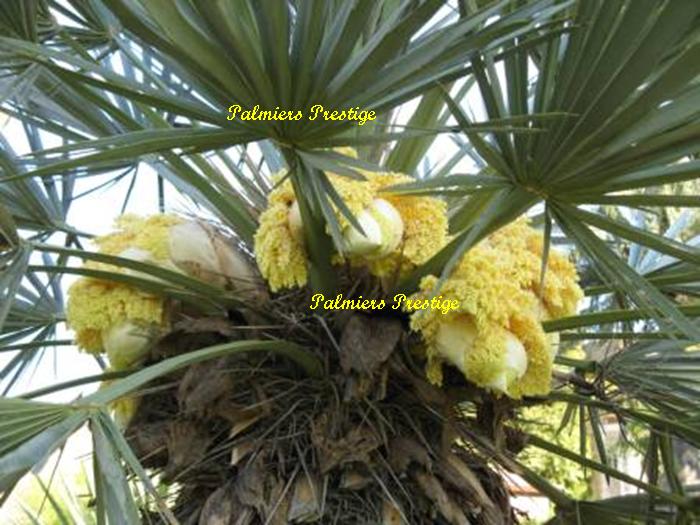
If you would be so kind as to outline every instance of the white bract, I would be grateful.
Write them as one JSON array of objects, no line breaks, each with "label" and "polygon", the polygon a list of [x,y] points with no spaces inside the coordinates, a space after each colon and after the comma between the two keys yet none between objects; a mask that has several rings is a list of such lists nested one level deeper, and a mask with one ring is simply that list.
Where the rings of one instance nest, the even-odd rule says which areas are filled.
[{"label": "white bract", "polygon": [[347,227],[344,233],[345,248],[347,255],[365,256],[369,258],[384,257],[397,249],[401,242],[404,230],[403,220],[394,206],[384,199],[375,199],[368,207],[358,214],[356,218],[363,231],[361,232],[351,225]]},{"label": "white bract", "polygon": [[[195,221],[186,221],[170,227],[168,231],[168,246],[169,258],[157,260],[149,250],[133,247],[124,250],[117,256],[135,261],[152,264],[174,272],[183,273],[218,287],[223,287],[230,282],[236,290],[243,292],[248,291],[255,292],[261,285],[252,265],[248,261],[233,245],[231,241],[211,228]],[[136,277],[160,281],[168,281],[143,272],[132,269],[125,269],[125,273]]]},{"label": "white bract", "polygon": [[[386,256],[398,248],[403,238],[404,228],[403,221],[399,213],[393,205],[384,199],[374,199],[370,205],[354,217],[360,226],[361,231],[349,224],[343,231],[344,253],[350,256],[360,256],[368,258],[377,258]],[[288,226],[291,234],[298,240],[303,239],[303,224],[299,206],[296,200],[290,207],[288,213]]]},{"label": "white bract", "polygon": [[172,262],[187,273],[208,282],[219,281],[223,275],[219,257],[213,243],[212,236],[209,231],[197,222],[188,221],[172,226],[169,231],[169,251]]},{"label": "white bract", "polygon": [[[163,261],[157,261],[150,251],[138,248],[130,247],[118,254],[118,256],[124,258],[139,262],[152,264],[176,272],[180,272],[182,271],[169,260]],[[155,276],[148,273],[128,268],[123,269],[127,275],[144,279],[148,279],[156,281],[163,282],[163,280]]]},{"label": "white bract", "polygon": [[435,344],[440,356],[461,371],[466,377],[467,373],[465,359],[466,355],[473,347],[477,335],[476,328],[470,318],[464,315],[459,315],[451,320],[441,323],[438,329]]},{"label": "white bract", "polygon": [[250,295],[252,299],[264,294],[260,281],[252,266],[240,250],[235,247],[232,240],[227,238],[209,226],[195,221],[187,221],[171,227],[169,233],[169,253],[173,265],[191,276],[218,287],[223,287],[229,282],[236,291]]},{"label": "white bract", "polygon": [[292,205],[290,206],[288,214],[288,223],[290,231],[293,236],[299,240],[303,239],[303,225],[299,206],[298,201],[294,201]]},{"label": "white bract", "polygon": [[518,338],[510,332],[506,332],[506,342],[498,375],[490,382],[486,386],[494,390],[501,392],[506,393],[510,384],[523,376],[527,369],[527,355],[524,346]]},{"label": "white bract", "polygon": [[360,256],[372,254],[381,248],[382,242],[382,232],[378,221],[374,218],[369,210],[365,209],[356,216],[356,220],[363,230],[361,231],[349,225],[345,230],[343,235],[345,251],[348,255],[353,255]]},{"label": "white bract", "polygon": [[[134,247],[130,247],[120,252],[117,256],[135,261],[152,264],[171,271],[185,274],[221,288],[230,283],[236,291],[253,295],[262,294],[263,287],[253,267],[245,256],[235,247],[234,243],[211,227],[195,221],[186,221],[170,227],[167,231],[168,257],[157,259],[150,250]],[[132,269],[124,269],[125,273],[132,276],[163,282],[168,281],[144,272]]]},{"label": "white bract", "polygon": [[154,327],[143,326],[129,321],[125,321],[102,331],[102,339],[103,347],[109,359],[112,368],[116,370],[121,370],[131,368],[140,365],[147,356],[154,332]]},{"label": "white bract", "polygon": [[404,230],[404,225],[402,217],[394,206],[384,199],[375,199],[372,204],[371,209],[372,214],[379,224],[382,234],[382,242],[380,251],[378,255],[383,256],[387,255],[398,248],[403,238]]},{"label": "white bract", "polygon": [[[439,354],[443,359],[457,368],[469,379],[470,373],[467,364],[467,356],[473,350],[477,335],[476,327],[470,317],[465,315],[459,315],[448,321],[441,323],[436,334],[435,345]],[[510,385],[525,374],[527,367],[527,354],[521,341],[511,332],[505,331],[505,345],[501,354],[501,360],[497,367],[499,372],[486,384],[482,385],[493,390],[506,393]]]}]

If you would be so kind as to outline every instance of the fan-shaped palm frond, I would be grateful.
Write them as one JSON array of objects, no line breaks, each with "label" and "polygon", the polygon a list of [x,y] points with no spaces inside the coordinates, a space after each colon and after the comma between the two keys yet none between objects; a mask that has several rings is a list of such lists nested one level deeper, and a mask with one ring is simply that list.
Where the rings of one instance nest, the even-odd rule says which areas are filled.
[{"label": "fan-shaped palm frond", "polygon": [[[684,318],[664,295],[626,266],[593,232],[600,231],[695,265],[699,256],[696,248],[587,210],[585,204],[637,207],[672,206],[698,206],[695,197],[646,195],[644,188],[697,178],[697,163],[687,158],[696,152],[695,108],[692,99],[696,86],[697,7],[689,3],[593,2],[579,5],[571,25],[562,24],[563,32],[527,49],[521,49],[538,34],[510,39],[506,52],[486,52],[471,65],[490,120],[531,115],[540,133],[524,135],[496,132],[488,141],[469,131],[472,119],[456,104],[448,100],[456,119],[490,169],[495,182],[483,181],[481,177],[429,182],[432,189],[468,188],[468,194],[477,194],[455,210],[451,224],[458,236],[427,268],[418,270],[418,276],[447,264],[448,272],[462,253],[485,235],[539,203],[546,203],[548,213],[592,262],[604,281],[634,299],[638,306],[661,321],[671,322],[685,334],[698,339],[698,329]],[[555,121],[537,118],[538,114],[564,114]],[[534,69],[538,72],[534,82],[529,81]]]}]

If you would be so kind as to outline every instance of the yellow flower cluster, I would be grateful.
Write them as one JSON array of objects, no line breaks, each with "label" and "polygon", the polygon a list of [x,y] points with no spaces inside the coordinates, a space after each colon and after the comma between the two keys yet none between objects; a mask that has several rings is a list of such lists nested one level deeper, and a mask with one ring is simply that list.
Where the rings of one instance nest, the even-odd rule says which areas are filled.
[{"label": "yellow flower cluster", "polygon": [[[543,320],[573,314],[583,294],[577,283],[575,267],[566,257],[552,250],[549,255],[543,290],[539,291],[543,242],[541,234],[520,220],[500,230],[477,245],[464,256],[453,273],[440,288],[439,294],[460,300],[460,308],[446,316],[437,311],[423,311],[414,313],[411,318],[411,327],[422,334],[427,350],[429,380],[441,385],[443,364],[448,363],[460,369],[469,380],[480,386],[518,398],[524,395],[543,395],[549,392],[553,361],[558,340],[545,334],[541,324]],[[437,276],[426,276],[421,283],[419,297],[430,297],[438,282]]]},{"label": "yellow flower cluster", "polygon": [[[123,370],[139,364],[142,360],[154,331],[167,329],[169,322],[164,300],[128,285],[112,281],[85,277],[78,280],[70,287],[67,308],[68,326],[75,331],[75,341],[79,348],[92,353],[108,353],[110,364],[109,370]],[[167,267],[171,266],[169,232],[173,226],[183,223],[184,219],[173,215],[160,214],[147,217],[124,215],[115,221],[115,232],[94,239],[100,253],[142,260]],[[122,428],[126,427],[138,408],[141,399],[130,396],[115,400],[110,406],[116,422]],[[89,260],[84,267],[121,273],[129,273],[128,269]],[[110,381],[105,381],[101,387],[107,386]]]},{"label": "yellow flower cluster", "polygon": [[[69,288],[67,311],[68,324],[75,332],[76,344],[82,349],[92,353],[101,353],[105,351],[104,338],[112,328],[127,322],[136,326],[166,328],[168,323],[163,299],[144,292],[132,286],[117,282],[86,277],[78,280]],[[143,218],[132,215],[124,215],[115,221],[116,231],[94,239],[100,253],[124,257],[125,251],[137,249],[149,254],[152,262],[165,264],[169,259],[169,247],[168,232],[172,226],[182,223],[183,219],[174,215],[160,214]],[[103,263],[90,261],[85,264],[86,268],[105,270],[126,274],[127,269]]]},{"label": "yellow flower cluster", "polygon": [[92,353],[100,353],[104,352],[103,334],[112,327],[128,321],[146,326],[155,325],[163,327],[167,326],[164,303],[162,299],[142,292],[136,288],[120,283],[89,278],[81,278],[70,287],[67,308],[67,316],[69,327],[75,331],[76,344],[82,349]]},{"label": "yellow flower cluster", "polygon": [[149,252],[154,260],[160,262],[170,260],[169,233],[171,227],[185,222],[184,218],[170,214],[157,214],[144,217],[131,214],[127,214],[115,219],[115,232],[93,239],[102,254],[118,255],[129,249],[139,249]]},{"label": "yellow flower cluster", "polygon": [[294,201],[294,193],[289,182],[285,181],[276,189],[272,191],[269,197],[267,209],[261,214],[258,228],[255,235],[255,253],[258,266],[262,275],[267,281],[272,291],[288,288],[303,286],[307,281],[307,265],[303,240],[293,233],[289,221],[289,211]]},{"label": "yellow flower cluster", "polygon": [[406,195],[393,195],[385,189],[391,186],[416,181],[408,175],[390,173],[386,174],[370,173],[365,174],[377,193],[395,207],[403,219],[404,225],[403,243],[398,250],[384,258],[377,260],[368,261],[368,267],[373,274],[380,277],[390,275],[395,272],[403,274],[426,262],[442,249],[448,240],[448,230],[447,207],[443,200],[433,197]]},{"label": "yellow flower cluster", "polygon": [[[367,266],[372,274],[380,277],[403,273],[426,261],[444,246],[447,238],[447,216],[445,203],[438,198],[417,196],[397,196],[383,190],[390,186],[415,180],[405,175],[392,173],[380,173],[358,170],[365,180],[358,180],[332,173],[327,173],[329,180],[352,213],[356,217],[379,199],[387,202],[395,208],[402,220],[403,233],[396,248],[381,256],[347,255],[347,259],[353,266]],[[267,209],[260,215],[259,227],[255,236],[255,253],[260,271],[273,291],[305,285],[308,278],[306,253],[303,238],[290,221],[290,212],[295,205],[296,197],[290,180],[284,180],[269,194]],[[351,228],[345,216],[336,208],[335,213],[341,229]],[[334,258],[334,262],[343,262],[343,257],[339,254]],[[347,155],[357,156],[351,151],[341,151]]]},{"label": "yellow flower cluster", "polygon": [[[117,218],[114,232],[94,239],[100,253],[152,264],[172,271],[181,272],[214,286],[230,288],[238,293],[243,301],[261,301],[266,295],[259,284],[259,279],[245,256],[232,241],[212,227],[203,223],[168,214],[159,214],[146,217],[127,215]],[[169,326],[170,314],[167,301],[132,286],[114,281],[86,277],[78,280],[70,287],[67,309],[68,324],[75,332],[76,343],[83,350],[94,353],[107,353],[111,370],[122,370],[141,365],[148,355],[151,344]],[[138,406],[137,399],[125,398],[116,402],[113,407],[118,421],[126,424]],[[152,279],[158,279],[149,274],[109,264],[91,261],[84,265],[88,268]]]}]

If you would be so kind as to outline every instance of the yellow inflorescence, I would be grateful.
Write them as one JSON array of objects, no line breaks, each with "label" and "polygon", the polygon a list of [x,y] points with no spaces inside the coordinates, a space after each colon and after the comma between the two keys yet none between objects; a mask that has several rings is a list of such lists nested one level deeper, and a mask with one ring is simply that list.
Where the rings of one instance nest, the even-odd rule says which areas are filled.
[{"label": "yellow inflorescence", "polygon": [[255,256],[262,276],[267,280],[271,290],[276,291],[280,289],[302,286],[308,281],[305,251],[302,240],[292,233],[288,220],[289,210],[294,200],[291,185],[287,181],[271,192],[267,209],[261,214],[258,229],[255,235]]},{"label": "yellow inflorescence", "polygon": [[[438,351],[435,342],[440,324],[458,319],[473,323],[477,332],[474,342],[464,357],[467,378],[479,386],[488,385],[499,372],[505,347],[505,337],[508,330],[518,338],[526,349],[528,365],[524,375],[509,386],[507,395],[517,398],[526,395],[544,395],[550,391],[553,356],[550,342],[541,325],[542,320],[573,314],[582,295],[574,266],[563,256],[550,250],[544,285],[540,302],[539,290],[542,250],[542,236],[523,221],[517,221],[484,240],[467,253],[439,290],[440,295],[461,301],[459,310],[446,315],[430,310],[413,313],[410,324],[414,330],[420,331],[427,346],[428,367],[427,372],[431,381],[439,385],[442,381],[442,368],[444,360]],[[422,279],[420,296],[430,296],[438,283],[437,276],[428,276]]]},{"label": "yellow inflorescence", "polygon": [[144,217],[129,214],[119,217],[115,222],[116,230],[112,233],[97,238],[93,241],[98,245],[100,253],[117,255],[129,248],[136,248],[150,252],[156,261],[164,261],[169,259],[169,231],[172,226],[185,222],[183,218],[170,214],[157,214]]},{"label": "yellow inflorescence", "polygon": [[443,248],[447,241],[448,224],[446,203],[440,199],[432,197],[405,195],[392,195],[387,189],[391,186],[416,181],[411,177],[402,174],[388,173],[379,174],[375,173],[366,173],[367,177],[377,193],[395,207],[401,216],[404,223],[404,237],[402,245],[392,254],[376,261],[371,261],[367,264],[373,274],[381,277],[395,272],[404,273],[427,261]]},{"label": "yellow inflorescence", "polygon": [[[126,284],[91,278],[81,278],[70,287],[67,308],[68,325],[76,332],[76,344],[84,350],[97,353],[103,352],[102,331],[125,321],[162,326],[167,324],[163,299],[148,294]],[[168,236],[169,228],[184,221],[183,219],[174,215],[158,214],[146,217],[125,214],[115,221],[116,230],[112,233],[93,239],[101,254],[118,255],[130,248],[135,248],[149,252],[155,262],[167,261],[169,257]],[[90,261],[85,264],[86,268],[123,272],[128,270],[107,264]]]},{"label": "yellow inflorescence", "polygon": [[127,396],[126,397],[122,397],[110,403],[110,407],[115,421],[120,429],[124,429],[128,428],[129,424],[135,415],[141,403],[141,397]]},{"label": "yellow inflorescence", "polygon": [[[520,220],[493,234],[489,239],[489,243],[495,248],[505,252],[525,254],[512,262],[512,273],[522,282],[524,287],[535,293],[539,292],[544,241],[542,234],[527,225],[526,221]],[[555,318],[574,314],[577,306],[582,297],[582,292],[577,283],[578,277],[575,266],[565,257],[553,250],[550,254],[547,263],[547,271],[542,296],[549,318]]]},{"label": "yellow inflorescence", "polygon": [[[359,180],[331,173],[327,174],[330,182],[353,214],[357,215],[377,198],[385,199],[393,205],[401,216],[404,223],[404,233],[402,242],[394,252],[380,258],[366,259],[362,257],[352,257],[349,262],[356,266],[367,266],[372,274],[380,277],[405,272],[426,261],[444,246],[447,236],[447,212],[445,202],[434,197],[400,196],[380,192],[389,186],[415,180],[405,175],[389,173],[377,173],[359,170],[366,180]],[[259,227],[255,237],[255,253],[259,268],[273,291],[305,285],[307,281],[307,259],[303,240],[293,235],[289,223],[289,211],[296,199],[291,181],[285,180],[269,194],[267,209],[261,214]],[[337,208],[335,213],[341,228],[349,227],[347,219]],[[340,152],[345,155],[356,157],[355,151],[347,149]],[[342,257],[336,256],[334,262],[342,262]]]},{"label": "yellow inflorescence", "polygon": [[70,287],[67,308],[68,325],[76,332],[76,343],[80,348],[93,353],[99,353],[103,351],[102,339],[101,335],[102,331],[122,322],[127,321],[164,326],[166,322],[164,303],[162,299],[144,293],[133,287],[117,283],[89,278],[81,278]]},{"label": "yellow inflorescence", "polygon": [[[110,411],[118,427],[123,430],[127,428],[135,415],[141,403],[141,396],[125,396],[116,399],[109,404]],[[103,380],[98,388],[104,389],[110,386],[114,380]],[[107,373],[118,371],[111,367],[107,367],[104,372]]]},{"label": "yellow inflorescence", "polygon": [[[76,281],[69,290],[67,309],[68,326],[75,332],[75,342],[78,347],[91,353],[101,353],[105,351],[102,335],[106,330],[125,322],[141,325],[167,328],[168,322],[165,300],[143,292],[134,287],[113,281],[84,277]],[[181,217],[165,214],[158,214],[145,217],[126,215],[119,217],[115,222],[115,232],[94,239],[100,253],[118,256],[128,249],[138,249],[149,253],[148,259],[157,264],[169,261],[169,231],[172,226],[185,222]],[[111,408],[118,425],[125,429],[137,409],[141,399],[131,397],[123,397],[111,403]],[[129,270],[108,264],[88,261],[84,267],[123,273]],[[103,387],[110,383],[104,382]]]}]

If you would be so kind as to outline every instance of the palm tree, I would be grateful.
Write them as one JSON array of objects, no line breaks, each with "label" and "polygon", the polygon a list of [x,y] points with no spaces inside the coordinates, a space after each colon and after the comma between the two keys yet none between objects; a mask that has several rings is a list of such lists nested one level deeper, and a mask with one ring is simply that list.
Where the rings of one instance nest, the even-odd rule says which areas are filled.
[{"label": "palm tree", "polygon": [[[0,111],[22,125],[24,137],[3,137],[0,149],[0,351],[10,357],[0,372],[0,491],[6,499],[17,482],[87,423],[92,436],[96,523],[518,523],[519,516],[510,506],[507,479],[515,473],[554,503],[554,524],[695,523],[700,511],[693,487],[682,484],[673,444],[700,445],[697,304],[700,252],[681,230],[658,219],[663,209],[698,207],[698,195],[658,190],[698,179],[700,3],[689,0],[405,0],[200,0],[7,0],[0,5]],[[465,264],[520,221],[525,214],[539,230],[538,297],[564,257],[552,258],[563,246],[575,259],[585,296],[578,313],[536,322],[536,329],[560,335],[554,372],[544,391],[504,392],[456,366],[443,366],[442,383],[425,371],[427,333],[408,311],[386,309],[374,314],[308,309],[313,294],[379,297],[448,290]],[[177,191],[200,219],[200,235],[219,239],[246,269],[261,261],[260,227],[277,191],[289,192],[304,258],[302,286],[268,288],[254,275],[254,294],[120,251],[85,249],[93,235],[71,223],[71,207],[81,198],[100,206],[99,196],[75,191],[86,180],[136,180],[143,165],[157,172],[160,209],[167,209],[167,191]],[[91,283],[114,283],[166,306],[170,319],[137,359],[107,369],[103,355],[95,355],[104,372],[29,392],[21,387],[31,372],[67,355],[65,276]],[[407,267],[379,278],[361,264],[337,263],[348,244],[347,229],[370,238],[369,224],[351,204],[354,192],[378,171],[409,174],[379,193],[400,208],[402,199],[432,199],[446,206],[450,237]],[[522,450],[539,449],[635,487],[637,494],[602,500],[579,501],[523,459]],[[229,106],[247,108],[362,108],[378,114],[372,122],[227,120]],[[613,418],[621,428],[636,427],[645,458],[642,477],[618,470],[607,454],[602,422]],[[579,425],[580,447],[575,451],[522,421],[530,406],[564,406],[564,424]],[[72,387],[104,385],[66,404],[41,399]],[[468,332],[461,332],[442,353],[458,352]],[[16,154],[16,140],[26,140],[30,154]],[[452,153],[440,157],[446,138],[452,139]]]}]

